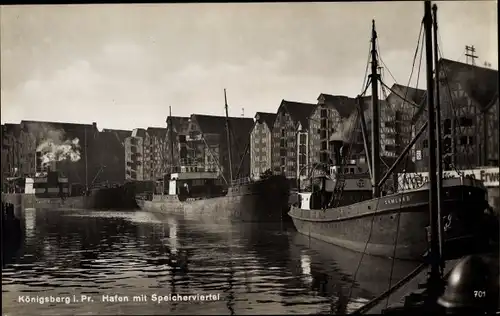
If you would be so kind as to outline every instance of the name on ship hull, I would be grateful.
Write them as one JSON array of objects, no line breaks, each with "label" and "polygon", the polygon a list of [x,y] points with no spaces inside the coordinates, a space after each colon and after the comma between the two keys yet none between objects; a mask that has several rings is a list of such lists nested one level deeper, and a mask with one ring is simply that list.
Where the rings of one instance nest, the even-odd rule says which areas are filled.
[{"label": "name on ship hull", "polygon": [[409,202],[411,199],[410,195],[406,195],[404,196],[400,196],[388,198],[385,199],[384,202],[385,205],[400,204]]}]

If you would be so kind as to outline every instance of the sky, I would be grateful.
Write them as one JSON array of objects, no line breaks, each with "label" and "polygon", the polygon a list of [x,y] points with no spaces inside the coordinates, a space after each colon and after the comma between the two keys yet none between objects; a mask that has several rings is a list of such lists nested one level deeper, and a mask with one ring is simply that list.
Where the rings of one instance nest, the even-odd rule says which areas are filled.
[{"label": "sky", "polygon": [[[99,128],[127,129],[165,126],[170,106],[173,116],[187,116],[194,114],[224,115],[224,89],[226,89],[230,116],[253,117],[257,111],[275,113],[282,100],[316,103],[320,92],[354,97],[361,92],[368,58],[372,18],[376,21],[381,59],[387,67],[383,72],[385,84],[394,84],[389,71],[399,84],[408,84],[423,13],[423,1],[391,2],[370,3],[355,2],[315,3],[114,4],[13,6],[1,6],[0,54],[1,58],[1,123],[18,123],[22,120],[34,120],[77,123],[97,123]],[[437,2],[439,31],[442,56],[449,59],[465,62],[465,45],[475,45],[478,65],[488,61],[493,69],[498,69],[497,1],[448,1]],[[425,87],[423,71],[418,87]],[[414,79],[410,85],[417,87]]]}]

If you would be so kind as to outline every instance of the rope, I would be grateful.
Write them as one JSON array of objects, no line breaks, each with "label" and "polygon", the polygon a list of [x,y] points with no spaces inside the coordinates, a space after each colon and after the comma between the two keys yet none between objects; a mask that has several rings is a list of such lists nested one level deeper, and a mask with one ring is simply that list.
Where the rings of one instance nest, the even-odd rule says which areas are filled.
[{"label": "rope", "polygon": [[381,199],[379,198],[375,207],[375,211],[373,213],[371,220],[369,235],[360,259],[354,274],[350,289],[349,291],[348,302],[350,301],[352,294],[352,292],[356,279],[358,273],[365,254],[370,240],[372,235],[373,230],[373,226],[375,219],[376,209],[377,211]]},{"label": "rope", "polygon": [[219,161],[215,155],[213,155],[211,150],[206,141],[203,134],[202,136],[201,134],[201,139],[202,139],[205,145],[208,150],[209,155],[211,156],[213,160],[217,163],[217,166],[221,174],[221,176],[225,182],[226,184],[230,185],[224,176],[220,165]]},{"label": "rope", "polygon": [[394,81],[395,83],[398,82],[395,78],[391,71],[390,70],[386,65],[382,59],[380,52],[380,49],[379,42],[377,42],[378,53],[377,53],[379,58],[381,62],[381,63],[387,71],[391,77]]},{"label": "rope", "polygon": [[377,305],[379,301],[390,295],[399,289],[417,276],[427,265],[427,263],[422,263],[416,268],[397,283],[391,288],[386,291],[366,304],[359,308],[349,315],[360,315],[365,313],[370,310]]},{"label": "rope", "polygon": [[[397,92],[388,86],[382,81],[380,81],[382,86],[383,86],[394,94],[398,97],[402,99],[402,100],[415,108],[419,109],[420,107],[420,105],[412,101],[407,99],[407,98],[402,96]],[[406,89],[405,97],[407,95],[408,89]],[[404,106],[404,103],[403,104]]]},{"label": "rope", "polygon": [[360,95],[360,97],[364,96],[371,83],[371,78],[369,78],[366,84],[365,88]]},{"label": "rope", "polygon": [[[366,90],[369,85],[368,81],[367,83],[367,77],[369,82],[370,78],[368,76],[368,71],[370,62],[371,50],[371,40],[369,43],[368,52],[368,56],[366,64],[364,77],[362,86],[361,91],[363,91],[363,87],[365,87],[364,90],[366,93]],[[364,92],[360,94],[363,95],[364,93]]]},{"label": "rope", "polygon": [[[438,30],[437,34],[438,36],[438,51],[443,45],[442,46],[442,41],[439,31],[439,27],[437,30]],[[464,51],[461,56],[463,56],[465,52],[465,49]],[[442,55],[440,51],[439,53],[440,57]]]},{"label": "rope", "polygon": [[[392,286],[392,278],[394,271],[394,267],[399,234],[400,229],[401,211],[402,207],[403,199],[400,199],[400,203],[397,214],[397,220],[395,240],[394,244],[391,264],[391,268],[389,276],[389,281],[388,288],[390,289]],[[413,61],[412,67],[408,81],[407,87],[409,87],[412,79],[418,52],[420,47],[421,47],[419,63],[417,74],[417,80],[416,89],[418,89],[418,84],[420,77],[421,66],[422,58],[423,54],[422,53],[424,45],[420,45],[422,37],[423,25],[423,21],[422,21],[416,48]],[[410,156],[408,154],[405,160],[404,170],[408,169],[407,168]],[[386,298],[386,308],[388,307],[390,295]],[[403,178],[403,183],[405,183],[406,177],[406,173],[404,173]],[[414,106],[412,116],[415,114],[416,109]],[[409,89],[407,88],[405,94],[405,100]],[[401,190],[399,197],[402,197],[403,193]],[[404,100],[402,107],[404,107],[405,102]]]}]

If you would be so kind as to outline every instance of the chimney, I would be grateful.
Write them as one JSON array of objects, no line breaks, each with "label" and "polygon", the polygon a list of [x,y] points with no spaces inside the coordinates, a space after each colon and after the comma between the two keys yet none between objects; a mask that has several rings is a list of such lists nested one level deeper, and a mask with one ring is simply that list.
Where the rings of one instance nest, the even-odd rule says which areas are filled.
[{"label": "chimney", "polygon": [[57,170],[57,166],[56,161],[52,161],[47,164],[47,172],[56,172]]},{"label": "chimney", "polygon": [[43,170],[42,157],[42,153],[40,151],[36,151],[36,159],[35,172],[42,172]]},{"label": "chimney", "polygon": [[93,122],[92,125],[93,130],[96,130],[97,128],[97,123],[95,122]]}]

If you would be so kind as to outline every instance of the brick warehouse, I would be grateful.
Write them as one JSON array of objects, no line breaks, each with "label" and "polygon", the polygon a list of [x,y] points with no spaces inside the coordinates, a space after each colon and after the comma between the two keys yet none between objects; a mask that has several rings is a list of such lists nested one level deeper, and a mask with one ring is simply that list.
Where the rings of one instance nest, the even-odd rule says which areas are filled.
[{"label": "brick warehouse", "polygon": [[148,173],[149,161],[149,147],[147,144],[147,133],[145,129],[137,128],[132,131],[130,136],[126,138],[124,143],[125,151],[125,176],[126,180],[139,180],[137,181],[149,180]]},{"label": "brick warehouse", "polygon": [[[290,179],[304,178],[310,173],[312,166],[331,163],[329,143],[332,137],[336,137],[352,144],[350,158],[364,164],[366,160],[360,121],[356,111],[359,102],[363,110],[367,126],[368,146],[370,146],[371,124],[371,96],[363,97],[358,100],[345,96],[332,95],[321,93],[317,99],[317,104],[294,102],[283,100],[278,109],[273,128],[271,152],[272,160],[272,172],[277,173],[283,173]],[[391,94],[387,100],[378,100],[381,111],[381,143],[381,154],[383,162],[380,168],[384,171],[395,160],[396,156],[410,140],[411,133],[408,128],[405,133],[396,128],[401,125],[399,116],[394,115],[396,105],[402,102],[397,96]],[[406,166],[408,170],[414,170],[413,164],[411,163]],[[404,91],[405,87],[399,86],[393,88]],[[409,88],[407,90],[416,91],[415,89]],[[408,125],[409,118],[404,124]],[[395,137],[397,133],[399,137]]]},{"label": "brick warehouse", "polygon": [[[385,106],[381,107],[381,155],[387,157],[397,158],[402,152],[407,145],[413,138],[413,118],[416,114],[419,106],[426,100],[426,91],[404,86],[395,83],[391,88],[391,92],[385,97]],[[402,97],[406,98],[405,102]]]},{"label": "brick warehouse", "polygon": [[[441,74],[439,83],[440,95],[444,166],[444,170],[463,169],[469,169],[481,166],[499,166],[498,148],[499,144],[498,131],[498,113],[499,109],[498,96],[498,71],[448,60],[441,58],[440,63]],[[417,171],[427,171],[428,144],[426,138],[426,131],[415,146],[416,150],[414,159],[417,166]],[[426,120],[425,101],[418,113],[417,126],[421,126]]]},{"label": "brick warehouse", "polygon": [[138,180],[138,181],[162,179],[165,174],[170,171],[168,160],[170,153],[168,145],[167,128],[150,127],[146,129],[138,128],[134,129],[130,135],[126,137],[124,142],[125,154],[124,152],[125,160],[124,166],[125,168],[125,177],[128,181]]},{"label": "brick warehouse", "polygon": [[272,130],[277,114],[271,113],[257,112],[255,116],[255,123],[250,136],[251,139],[250,160],[251,167],[250,168],[252,178],[257,178],[267,170],[272,170]]},{"label": "brick warehouse", "polygon": [[[307,165],[307,156],[306,151],[307,145],[307,141],[306,137],[299,137],[301,143],[297,144],[297,136],[298,132],[302,133],[308,130],[308,118],[315,108],[315,104],[297,102],[282,100],[277,112],[277,116],[273,125],[272,144],[272,168],[273,173],[281,174],[285,175],[288,179],[296,179],[298,170]],[[297,165],[297,157],[304,157],[299,159],[299,165]],[[299,148],[298,155],[296,149]]]},{"label": "brick warehouse", "polygon": [[[439,85],[440,91],[442,141],[443,151],[443,170],[451,172],[455,170],[464,170],[468,172],[480,172],[489,166],[499,167],[499,132],[498,128],[499,122],[498,71],[490,69],[444,59],[439,59],[440,77]],[[418,172],[427,172],[428,145],[425,131],[420,140],[416,143],[414,159]],[[489,203],[497,213],[500,212],[500,192],[497,181],[491,182],[488,191]],[[417,127],[424,123],[426,119],[425,101],[421,107],[416,118]]]},{"label": "brick warehouse", "polygon": [[150,174],[149,175],[150,180],[163,178],[163,175],[169,171],[167,160],[169,156],[168,147],[167,128],[150,127],[146,130],[148,137],[148,144],[150,147],[150,157],[149,161],[150,165],[148,169]]},{"label": "brick warehouse", "polygon": [[[9,178],[25,175],[34,175],[35,171],[35,161],[36,141],[30,134],[25,132],[21,127],[21,124],[4,124],[1,129],[2,149],[1,166],[2,178],[2,184],[6,186],[6,179]],[[6,190],[3,186],[2,189]]]}]

